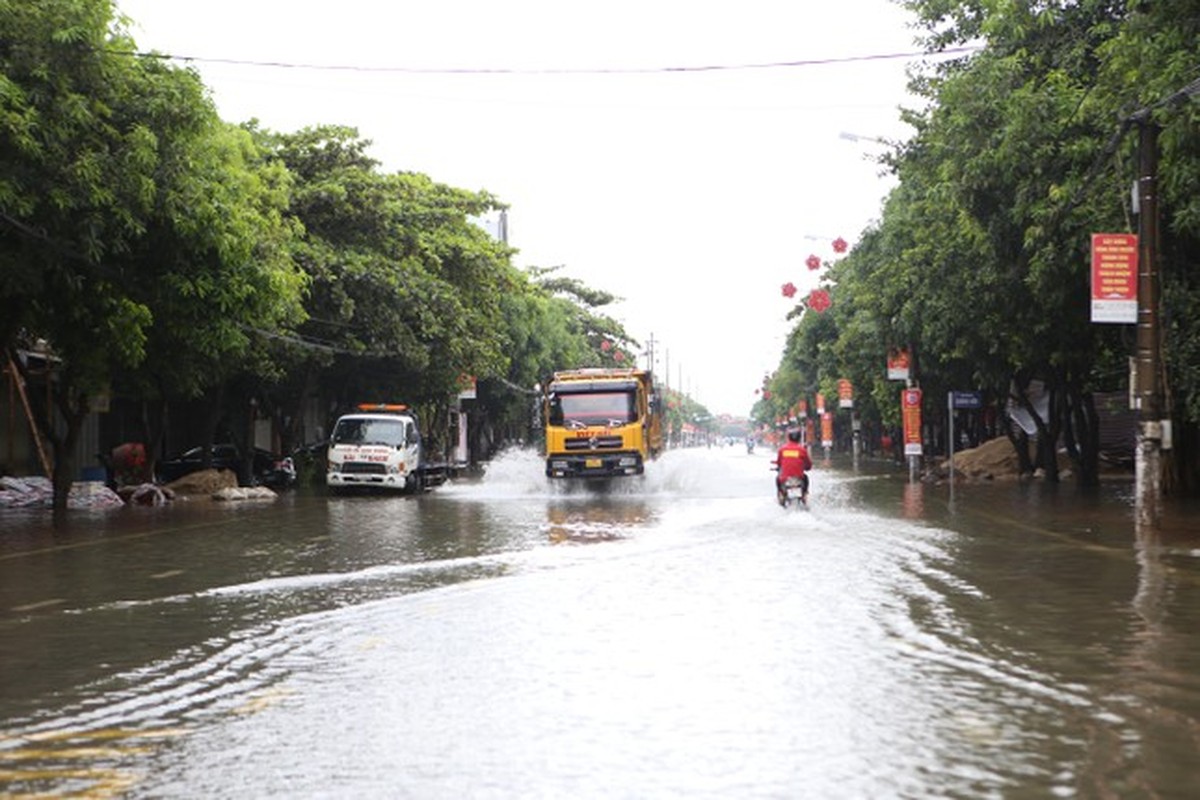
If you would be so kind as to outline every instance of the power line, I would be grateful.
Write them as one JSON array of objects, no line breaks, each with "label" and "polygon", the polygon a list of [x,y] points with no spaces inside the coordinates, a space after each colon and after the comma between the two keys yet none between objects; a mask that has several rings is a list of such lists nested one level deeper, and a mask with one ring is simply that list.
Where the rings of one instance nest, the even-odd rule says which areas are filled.
[{"label": "power line", "polygon": [[228,65],[267,68],[386,74],[449,75],[522,75],[526,76],[577,75],[625,75],[670,74],[778,69],[835,65],[963,54],[977,51],[982,48],[974,45],[939,50],[935,53],[919,52],[891,53],[801,60],[723,64],[664,66],[656,67],[609,67],[587,68],[430,67],[372,66],[337,64],[323,64],[210,57],[112,49],[108,51],[115,54],[191,63]]}]

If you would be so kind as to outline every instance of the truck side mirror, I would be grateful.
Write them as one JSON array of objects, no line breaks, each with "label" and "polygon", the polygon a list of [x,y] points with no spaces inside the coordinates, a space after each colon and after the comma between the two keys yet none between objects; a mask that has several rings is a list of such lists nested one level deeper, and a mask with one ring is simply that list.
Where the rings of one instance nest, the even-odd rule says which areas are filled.
[{"label": "truck side mirror", "polygon": [[406,439],[406,444],[410,445],[419,444],[420,442],[420,436],[419,432],[415,426],[411,426],[407,428]]},{"label": "truck side mirror", "polygon": [[564,421],[561,400],[555,395],[551,395],[548,401],[548,420],[550,425],[562,425]]}]

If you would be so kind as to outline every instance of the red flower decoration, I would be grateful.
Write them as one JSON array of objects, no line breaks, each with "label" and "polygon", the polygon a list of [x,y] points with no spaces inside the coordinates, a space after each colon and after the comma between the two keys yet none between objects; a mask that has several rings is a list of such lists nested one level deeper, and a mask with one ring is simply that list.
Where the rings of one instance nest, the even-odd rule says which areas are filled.
[{"label": "red flower decoration", "polygon": [[623,352],[618,350],[614,354],[614,360],[618,362],[622,362],[625,356]]},{"label": "red flower decoration", "polygon": [[843,238],[839,237],[832,242],[833,250],[837,253],[845,253],[848,247],[848,243]]},{"label": "red flower decoration", "polygon": [[808,307],[818,313],[822,313],[828,309],[831,305],[831,300],[827,291],[819,289],[811,291],[808,300]]},{"label": "red flower decoration", "polygon": [[797,287],[791,282],[786,282],[781,288],[783,296],[790,299],[797,293]]},{"label": "red flower decoration", "polygon": [[611,349],[612,345],[610,341],[606,340],[602,340],[600,346],[602,351],[607,352]]},{"label": "red flower decoration", "polygon": [[814,271],[820,268],[821,264],[820,258],[814,254],[809,256],[805,262],[808,269]]}]

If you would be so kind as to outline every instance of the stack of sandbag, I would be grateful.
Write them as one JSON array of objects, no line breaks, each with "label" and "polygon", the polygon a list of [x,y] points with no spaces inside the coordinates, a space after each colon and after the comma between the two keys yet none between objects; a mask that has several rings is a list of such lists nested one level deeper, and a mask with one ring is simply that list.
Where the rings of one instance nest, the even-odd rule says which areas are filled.
[{"label": "stack of sandbag", "polygon": [[221,489],[213,494],[213,499],[221,501],[254,500],[272,500],[277,497],[276,493],[268,487],[259,486],[257,487],[229,487]]},{"label": "stack of sandbag", "polygon": [[[6,476],[0,479],[0,508],[49,508],[53,506],[53,485],[49,479],[42,477],[16,477]],[[94,481],[74,482],[69,493],[67,507],[73,510],[89,510],[121,507],[125,502],[102,482]]]},{"label": "stack of sandbag", "polygon": [[156,485],[152,483],[143,483],[135,486],[123,486],[118,489],[118,493],[127,504],[145,506],[158,506],[163,505],[175,499],[175,492],[169,487]]}]

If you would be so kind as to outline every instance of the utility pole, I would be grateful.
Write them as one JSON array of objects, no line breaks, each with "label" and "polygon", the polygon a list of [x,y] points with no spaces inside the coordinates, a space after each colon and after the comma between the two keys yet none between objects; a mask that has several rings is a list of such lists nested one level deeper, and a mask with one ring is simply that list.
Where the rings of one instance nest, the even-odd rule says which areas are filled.
[{"label": "utility pole", "polygon": [[1135,505],[1139,530],[1158,528],[1161,514],[1162,480],[1162,451],[1170,446],[1170,421],[1163,422],[1163,401],[1160,378],[1161,370],[1159,310],[1159,277],[1157,263],[1159,230],[1157,184],[1158,152],[1158,129],[1147,110],[1137,117],[1139,132],[1137,193],[1138,199],[1138,306],[1136,349],[1135,406],[1138,416],[1138,426],[1135,471]]}]

